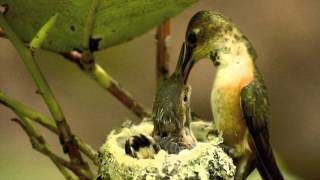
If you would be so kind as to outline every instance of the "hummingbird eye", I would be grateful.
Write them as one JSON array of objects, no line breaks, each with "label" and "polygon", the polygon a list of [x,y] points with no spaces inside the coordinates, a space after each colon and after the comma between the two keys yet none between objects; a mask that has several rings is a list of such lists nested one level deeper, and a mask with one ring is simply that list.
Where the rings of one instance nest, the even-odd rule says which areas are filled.
[{"label": "hummingbird eye", "polygon": [[187,95],[184,95],[183,101],[186,102],[188,101],[188,99]]},{"label": "hummingbird eye", "polygon": [[190,33],[192,34],[189,34],[187,38],[188,44],[193,45],[197,43],[197,37],[195,33]]},{"label": "hummingbird eye", "polygon": [[184,87],[184,91],[182,96],[181,98],[181,100],[182,98],[184,103],[188,103],[190,100],[191,86],[188,85]]}]

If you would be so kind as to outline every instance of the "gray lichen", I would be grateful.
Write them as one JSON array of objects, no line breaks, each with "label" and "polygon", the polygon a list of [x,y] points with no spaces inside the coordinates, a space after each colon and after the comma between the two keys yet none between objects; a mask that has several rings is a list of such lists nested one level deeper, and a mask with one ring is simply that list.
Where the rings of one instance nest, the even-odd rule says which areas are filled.
[{"label": "gray lichen", "polygon": [[221,136],[212,128],[212,124],[202,121],[192,122],[191,128],[198,141],[197,146],[191,150],[184,150],[177,154],[169,154],[162,150],[152,159],[136,159],[125,154],[124,146],[127,139],[132,136],[140,134],[151,135],[153,128],[152,122],[145,121],[138,125],[127,126],[117,130],[113,130],[108,136],[105,144],[101,147],[99,159],[100,160],[99,173],[100,179],[125,180],[187,180],[203,180],[226,179],[232,179],[234,175],[236,166],[235,168],[231,158],[217,145],[223,142]]}]

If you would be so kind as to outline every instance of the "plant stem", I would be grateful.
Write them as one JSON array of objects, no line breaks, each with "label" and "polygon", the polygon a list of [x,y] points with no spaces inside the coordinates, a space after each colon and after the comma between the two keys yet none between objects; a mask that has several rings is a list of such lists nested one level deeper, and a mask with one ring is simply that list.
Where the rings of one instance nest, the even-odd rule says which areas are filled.
[{"label": "plant stem", "polygon": [[81,152],[85,154],[86,156],[92,160],[93,164],[97,166],[99,165],[98,160],[98,152],[94,149],[90,145],[86,143],[81,139],[78,137],[76,135],[74,140],[75,142],[78,146]]},{"label": "plant stem", "polygon": [[[64,148],[64,152],[68,153],[72,163],[76,164],[89,170],[89,166],[83,160],[77,146],[73,142],[73,136],[60,107],[56,100],[43,75],[30,50],[24,46],[24,44],[18,37],[7,22],[2,14],[0,14],[0,25],[6,34],[7,38],[8,38],[16,49],[22,60],[23,61],[36,84],[38,88],[40,93],[45,101],[54,119],[59,130],[61,143]],[[83,179],[87,179],[84,176]]]},{"label": "plant stem", "polygon": [[57,134],[59,134],[59,132],[54,121],[47,117],[35,111],[23,104],[7,96],[3,93],[0,90],[0,103],[6,106],[16,113],[18,115],[23,117],[27,117],[31,119],[36,121],[38,123]]},{"label": "plant stem", "polygon": [[5,31],[6,31],[6,35],[12,43],[16,49],[18,53],[19,54],[31,75],[40,91],[40,92],[48,106],[55,120],[59,122],[64,120],[64,115],[63,115],[60,107],[57,103],[47,83],[43,77],[43,75],[40,70],[38,65],[34,60],[31,52],[24,45],[22,41],[18,38],[4,18],[3,15],[0,15],[0,24]]},{"label": "plant stem", "polygon": [[89,8],[89,12],[87,17],[85,21],[84,31],[83,36],[82,44],[81,44],[84,51],[91,50],[93,51],[90,47],[91,36],[94,28],[95,18],[96,12],[97,14],[97,9],[99,4],[99,0],[91,0],[90,6]]},{"label": "plant stem", "polygon": [[60,171],[65,177],[67,179],[73,179],[73,178],[70,174],[65,168],[65,167],[69,169],[77,175],[80,176],[88,176],[86,177],[91,178],[93,177],[88,175],[90,174],[88,173],[83,174],[83,172],[62,158],[53,153],[50,149],[44,138],[32,124],[31,120],[29,118],[25,117],[21,117],[18,119],[13,119],[13,121],[18,123],[23,129],[29,137],[30,140],[33,148],[51,159]]},{"label": "plant stem", "polygon": [[99,2],[98,0],[93,0],[89,9],[89,14],[86,21],[82,43],[82,50],[83,50],[82,54],[75,51],[68,53],[62,53],[62,55],[73,62],[74,62],[103,88],[106,89],[121,102],[128,108],[133,111],[135,115],[142,119],[145,117],[151,116],[144,109],[142,105],[141,105],[134,99],[132,97],[126,90],[121,87],[119,83],[115,80],[98,64],[95,61],[93,54],[94,51],[98,50],[99,47],[97,47],[95,42],[96,40],[91,37],[92,31],[94,27],[94,16],[96,12]]},{"label": "plant stem", "polygon": [[167,42],[170,35],[170,20],[167,20],[160,24],[157,30],[156,37],[157,41],[157,45],[156,68],[156,73],[157,87],[164,79],[168,78],[169,74],[169,61],[168,46]]},{"label": "plant stem", "polygon": [[84,54],[78,53],[80,52],[72,51],[74,52],[66,53],[62,53],[63,56],[67,59],[76,64],[93,79],[103,88],[107,90],[113,95],[129,109],[134,112],[134,114],[138,116],[140,118],[149,117],[150,115],[149,113],[145,111],[143,106],[136,101],[128,92],[128,91],[121,87],[119,83],[106,72],[99,64],[95,63],[95,61],[93,58],[92,54],[88,54],[88,51]]},{"label": "plant stem", "polygon": [[[0,91],[0,103],[6,106],[16,113],[19,117],[26,117],[36,122],[45,127],[54,133],[58,135],[59,135],[59,132],[53,120],[42,114],[34,110],[20,102],[9,97]],[[80,138],[75,135],[74,136],[74,140],[75,144],[79,147],[79,150],[92,160],[95,165],[98,165],[97,161],[97,157],[98,155],[97,151],[93,149],[90,145],[86,143]]]},{"label": "plant stem", "polygon": [[75,51],[70,53],[63,53],[62,55],[73,62],[74,62],[103,88],[106,89],[128,108],[134,112],[141,119],[149,115],[144,109],[137,101],[133,99],[131,95],[119,85],[119,83],[112,78],[101,66],[96,63],[92,53],[99,49],[96,46],[95,40],[91,37],[94,26],[94,17],[97,12],[97,8],[99,4],[99,0],[92,0],[90,6],[88,16],[86,19],[84,33],[82,43],[82,48],[83,52],[82,54]]},{"label": "plant stem", "polygon": [[[75,63],[92,78],[103,88],[107,90],[114,96],[124,105],[129,109],[137,116],[142,119],[145,117],[150,117],[150,113],[146,111],[144,107],[134,99],[130,93],[125,89],[112,77],[98,64],[93,61],[95,60],[90,60],[88,53],[82,54],[76,51],[72,51],[72,52],[65,53],[61,53],[62,56],[74,63]],[[4,32],[0,30],[0,37],[6,37]],[[83,58],[83,56],[88,56],[85,58]],[[83,61],[83,59],[87,59],[88,60]]]}]

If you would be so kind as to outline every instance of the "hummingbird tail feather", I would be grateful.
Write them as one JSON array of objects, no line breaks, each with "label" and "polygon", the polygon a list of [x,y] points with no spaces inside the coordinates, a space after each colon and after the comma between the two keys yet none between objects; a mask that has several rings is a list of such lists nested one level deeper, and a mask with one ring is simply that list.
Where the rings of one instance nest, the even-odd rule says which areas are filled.
[{"label": "hummingbird tail feather", "polygon": [[263,180],[267,180],[272,179],[270,175],[268,173],[266,169],[263,164],[264,163],[258,162],[257,165],[257,169],[260,175]]},{"label": "hummingbird tail feather", "polygon": [[[258,162],[257,167],[259,172],[261,176],[264,180],[284,180],[284,178],[280,170],[278,165],[277,165],[275,157],[271,147],[271,144],[264,141],[255,141],[255,145],[257,149]],[[256,144],[260,142],[264,142],[265,143],[258,144]]]}]

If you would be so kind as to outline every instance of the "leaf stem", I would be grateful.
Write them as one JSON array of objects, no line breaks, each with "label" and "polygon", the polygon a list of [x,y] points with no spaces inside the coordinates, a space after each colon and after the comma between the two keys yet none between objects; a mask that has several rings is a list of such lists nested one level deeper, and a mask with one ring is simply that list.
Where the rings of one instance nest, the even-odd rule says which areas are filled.
[{"label": "leaf stem", "polygon": [[82,45],[83,50],[85,51],[90,49],[90,44],[92,32],[94,28],[95,18],[94,18],[97,12],[97,10],[96,12],[99,2],[99,0],[92,0],[89,8],[89,12],[87,17],[86,20],[84,28],[84,32],[83,36]]}]

